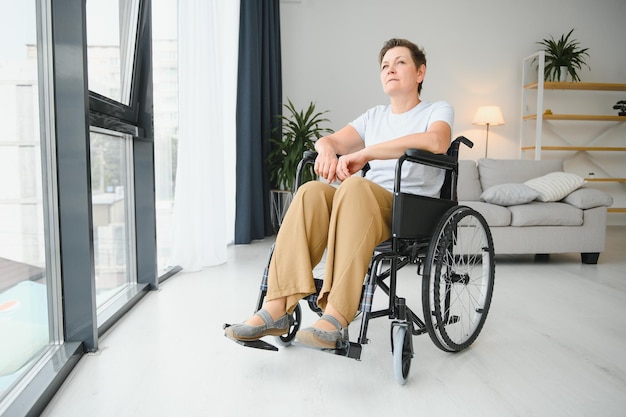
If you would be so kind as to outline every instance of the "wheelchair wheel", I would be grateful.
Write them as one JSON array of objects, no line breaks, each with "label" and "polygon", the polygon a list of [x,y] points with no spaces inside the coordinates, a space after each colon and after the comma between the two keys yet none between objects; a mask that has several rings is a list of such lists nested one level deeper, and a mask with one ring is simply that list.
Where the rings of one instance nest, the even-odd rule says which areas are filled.
[{"label": "wheelchair wheel", "polygon": [[290,326],[289,331],[286,335],[280,336],[275,336],[275,342],[280,346],[285,347],[290,346],[295,336],[301,325],[302,313],[301,309],[300,304],[297,304],[293,312],[289,317]]},{"label": "wheelchair wheel", "polygon": [[394,376],[396,381],[401,385],[405,384],[410,370],[411,362],[413,356],[412,347],[412,335],[407,326],[405,325],[392,325],[392,350],[393,356]]},{"label": "wheelchair wheel", "polygon": [[458,205],[448,210],[435,229],[429,247],[424,266],[422,288],[422,300],[424,319],[429,334],[436,346],[445,351],[456,352],[466,348],[473,343],[482,329],[488,313],[492,296],[495,274],[495,266],[493,242],[489,227],[481,214],[468,207]]}]

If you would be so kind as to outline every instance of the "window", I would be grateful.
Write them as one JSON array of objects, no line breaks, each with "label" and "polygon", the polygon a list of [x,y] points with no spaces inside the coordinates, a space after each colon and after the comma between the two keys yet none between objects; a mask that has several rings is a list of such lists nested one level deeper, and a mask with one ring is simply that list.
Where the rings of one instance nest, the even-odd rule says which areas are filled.
[{"label": "window", "polygon": [[92,200],[92,224],[94,245],[96,304],[99,309],[121,292],[136,282],[134,259],[135,246],[133,216],[134,211],[132,182],[132,136],[93,128],[90,137]]},{"label": "window", "polygon": [[39,126],[37,56],[36,51],[35,2],[10,2],[4,5],[0,20],[0,141],[0,401],[49,343],[48,301],[46,261],[42,185],[42,165]]},{"label": "window", "polygon": [[[152,98],[150,1],[136,0],[69,2],[46,0],[26,0],[5,3],[0,18],[0,260],[0,415],[37,415],[42,411],[49,392],[56,389],[84,352],[98,350],[98,338],[141,297],[145,290],[156,288],[156,235],[154,197],[154,154]],[[98,28],[108,33],[112,27],[117,43],[97,42]],[[88,32],[94,47],[88,46],[84,35]]]},{"label": "window", "polygon": [[[154,195],[141,195],[143,213],[137,212],[137,192],[142,193],[154,189],[152,103],[146,96],[146,88],[153,88],[146,78],[151,72],[141,72],[146,49],[137,48],[150,42],[149,25],[139,26],[140,16],[148,17],[149,4],[138,0],[86,0],[87,47],[90,117],[90,157],[92,212],[92,225],[95,271],[95,285],[98,328],[102,331],[102,325],[115,318],[118,310],[124,309],[124,304],[141,290],[137,285],[142,276],[144,285],[152,278],[156,283],[154,249],[146,249],[150,244],[154,245]],[[149,162],[150,166],[136,167],[137,161]],[[137,247],[138,240],[144,241],[144,246]],[[145,197],[150,199],[146,206]]]},{"label": "window", "polygon": [[94,92],[126,105],[131,105],[131,86],[134,64],[139,5],[139,0],[120,0],[116,1],[104,0],[88,0],[86,4],[87,26],[89,89]]}]

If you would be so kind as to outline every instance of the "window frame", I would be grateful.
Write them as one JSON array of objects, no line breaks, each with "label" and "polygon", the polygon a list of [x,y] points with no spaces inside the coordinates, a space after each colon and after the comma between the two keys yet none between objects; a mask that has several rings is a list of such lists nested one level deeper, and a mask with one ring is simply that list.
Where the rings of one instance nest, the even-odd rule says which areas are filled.
[{"label": "window frame", "polygon": [[[39,415],[84,353],[98,350],[98,337],[105,332],[149,290],[158,289],[154,179],[154,143],[152,99],[151,42],[151,0],[139,0],[139,12],[129,107],[88,90],[85,0],[31,0],[36,2],[39,85],[39,115],[41,122],[42,176],[46,190],[44,196],[44,224],[46,236],[46,268],[50,275],[49,306],[53,314],[49,315],[50,345],[0,404],[0,414],[15,415]],[[96,309],[90,173],[89,131],[92,126],[131,135],[135,209],[133,213],[136,239],[135,258],[137,285],[107,308],[106,316],[99,317]]]}]

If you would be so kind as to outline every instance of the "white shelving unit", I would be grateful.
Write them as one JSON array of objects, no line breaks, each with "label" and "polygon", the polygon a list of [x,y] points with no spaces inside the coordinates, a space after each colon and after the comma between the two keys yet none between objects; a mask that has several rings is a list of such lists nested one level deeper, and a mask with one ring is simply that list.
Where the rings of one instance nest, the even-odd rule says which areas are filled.
[{"label": "white shelving unit", "polygon": [[[522,159],[533,157],[538,160],[556,156],[570,163],[569,171],[584,170],[586,179],[599,185],[614,184],[610,192],[614,198],[614,206],[609,208],[609,212],[626,213],[626,116],[599,114],[578,113],[579,110],[588,111],[583,105],[599,98],[606,101],[606,113],[610,111],[617,100],[626,99],[626,84],[575,82],[544,82],[545,52],[541,51],[527,57],[523,60],[522,81],[522,95],[520,145]],[[585,139],[585,125],[591,125],[593,132],[592,137]],[[564,130],[568,124],[575,126],[564,134],[559,134],[559,129]],[[556,108],[566,108],[566,112],[557,112]],[[546,132],[553,133],[552,137],[547,136]],[[595,176],[595,171],[599,171],[600,176]],[[553,100],[551,104],[547,105],[547,100]],[[549,109],[554,105],[555,112]]]}]

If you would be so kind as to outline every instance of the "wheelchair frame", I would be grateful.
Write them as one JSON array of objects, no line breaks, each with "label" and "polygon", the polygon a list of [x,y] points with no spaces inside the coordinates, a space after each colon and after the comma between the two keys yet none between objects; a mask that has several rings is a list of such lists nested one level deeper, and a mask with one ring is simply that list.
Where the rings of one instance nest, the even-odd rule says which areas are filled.
[{"label": "wheelchair frame", "polygon": [[[423,150],[409,149],[397,161],[394,188],[391,238],[376,247],[365,278],[359,311],[362,313],[360,332],[357,342],[338,343],[335,349],[321,349],[332,353],[360,360],[363,345],[368,343],[367,333],[370,319],[385,317],[391,319],[391,340],[395,380],[402,385],[406,382],[414,354],[412,336],[427,333],[438,348],[448,352],[457,352],[466,348],[474,342],[483,327],[490,307],[495,276],[494,248],[490,230],[482,215],[469,207],[457,205],[456,188],[458,172],[458,150],[461,143],[473,148],[473,143],[461,135],[453,141],[446,155],[437,155]],[[446,179],[439,199],[403,193],[401,189],[401,169],[405,162],[418,163],[446,170]],[[409,264],[417,264],[417,274],[422,277],[422,319],[406,305],[406,300],[396,294],[398,270]],[[286,346],[291,344],[300,326],[302,313],[299,304],[290,317],[290,328],[287,335],[274,338],[279,345]],[[377,286],[388,295],[389,305],[382,310],[372,311],[373,296]],[[296,190],[302,181],[303,167],[315,161],[316,153],[307,150],[297,169]],[[273,250],[273,245],[264,273],[255,312],[262,308],[267,289],[267,273]],[[312,310],[321,316],[321,311],[315,302],[323,281],[315,278],[317,293],[304,298]],[[236,341],[244,346],[277,351],[276,347],[262,340],[250,342]]]}]

